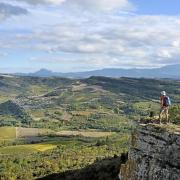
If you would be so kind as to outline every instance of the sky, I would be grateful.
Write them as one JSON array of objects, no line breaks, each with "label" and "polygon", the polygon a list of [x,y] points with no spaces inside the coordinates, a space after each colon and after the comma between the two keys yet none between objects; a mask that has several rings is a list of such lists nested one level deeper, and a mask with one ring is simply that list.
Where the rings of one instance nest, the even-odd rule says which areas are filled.
[{"label": "sky", "polygon": [[107,68],[151,68],[180,63],[180,1],[178,0],[80,0],[0,0],[0,73],[33,72],[43,68],[58,72],[71,72],[86,71]]}]

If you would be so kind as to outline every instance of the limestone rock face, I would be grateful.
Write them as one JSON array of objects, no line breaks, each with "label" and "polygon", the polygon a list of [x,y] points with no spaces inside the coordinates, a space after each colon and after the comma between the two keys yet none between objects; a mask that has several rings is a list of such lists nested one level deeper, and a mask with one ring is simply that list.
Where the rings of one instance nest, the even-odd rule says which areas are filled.
[{"label": "limestone rock face", "polygon": [[156,125],[152,125],[140,125],[138,129],[133,133],[132,138],[132,145],[129,154],[128,161],[123,166],[122,164],[119,176],[120,180],[180,180],[180,133],[174,129],[168,130],[168,126],[166,127]]}]

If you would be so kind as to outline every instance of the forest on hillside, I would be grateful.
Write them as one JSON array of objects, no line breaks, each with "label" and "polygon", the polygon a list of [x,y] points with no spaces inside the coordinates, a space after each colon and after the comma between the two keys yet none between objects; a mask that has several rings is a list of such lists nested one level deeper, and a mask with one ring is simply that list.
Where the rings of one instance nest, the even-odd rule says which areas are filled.
[{"label": "forest on hillside", "polygon": [[98,162],[105,158],[117,157],[124,153],[128,152],[130,139],[130,135],[139,120],[149,117],[152,111],[154,116],[157,116],[160,108],[159,103],[159,95],[162,90],[166,90],[172,101],[172,105],[170,109],[170,114],[171,122],[175,124],[180,124],[180,81],[164,79],[159,80],[155,79],[119,78],[93,77],[86,79],[74,79],[58,78],[54,77],[50,78],[26,77],[11,76],[9,77],[0,76],[0,174],[0,179],[4,180],[8,179],[17,179],[28,180],[46,176],[53,173],[62,172],[69,170],[81,169],[96,162]]}]

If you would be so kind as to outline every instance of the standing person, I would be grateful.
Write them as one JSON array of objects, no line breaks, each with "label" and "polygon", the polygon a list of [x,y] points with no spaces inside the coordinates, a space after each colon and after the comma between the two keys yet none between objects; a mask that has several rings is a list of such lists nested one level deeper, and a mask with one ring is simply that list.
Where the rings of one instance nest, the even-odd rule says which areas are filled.
[{"label": "standing person", "polygon": [[169,109],[170,104],[171,106],[170,98],[167,96],[165,91],[162,91],[161,94],[160,98],[160,102],[161,108],[159,116],[160,123],[160,125],[162,120],[163,114],[165,114],[166,120],[165,124],[166,123],[169,123],[169,111],[168,113]]}]

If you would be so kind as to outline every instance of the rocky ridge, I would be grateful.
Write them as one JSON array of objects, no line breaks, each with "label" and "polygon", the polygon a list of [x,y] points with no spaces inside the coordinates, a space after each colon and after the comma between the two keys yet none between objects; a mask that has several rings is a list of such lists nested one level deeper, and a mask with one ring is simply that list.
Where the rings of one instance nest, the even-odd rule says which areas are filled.
[{"label": "rocky ridge", "polygon": [[132,137],[131,147],[129,153],[128,161],[123,165],[122,164],[119,176],[119,180],[176,180],[180,179],[180,127],[176,127],[172,125],[163,126],[150,124],[146,125],[141,124],[133,134]]}]

